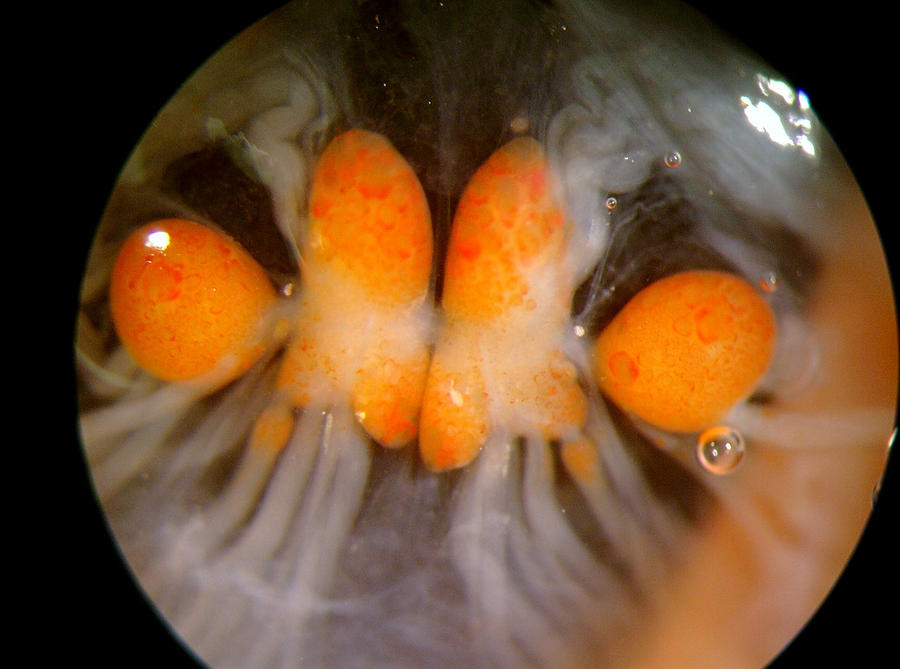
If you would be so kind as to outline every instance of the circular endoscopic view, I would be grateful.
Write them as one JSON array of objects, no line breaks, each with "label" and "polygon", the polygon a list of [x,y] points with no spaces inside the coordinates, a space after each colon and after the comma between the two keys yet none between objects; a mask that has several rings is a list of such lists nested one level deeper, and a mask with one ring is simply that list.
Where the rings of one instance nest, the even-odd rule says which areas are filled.
[{"label": "circular endoscopic view", "polygon": [[765,667],[801,633],[839,581],[871,516],[895,431],[898,378],[897,318],[885,251],[863,193],[817,111],[816,98],[685,4],[610,0],[402,1],[311,0],[290,3],[243,30],[172,86],[118,173],[85,261],[74,342],[80,441],[93,492],[138,602],[186,660],[214,668],[418,668]]}]

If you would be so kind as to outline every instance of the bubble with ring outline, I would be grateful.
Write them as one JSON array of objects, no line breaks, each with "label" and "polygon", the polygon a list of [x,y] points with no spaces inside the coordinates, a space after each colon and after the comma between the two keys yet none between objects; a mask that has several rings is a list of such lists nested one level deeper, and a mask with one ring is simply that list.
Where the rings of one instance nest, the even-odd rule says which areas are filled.
[{"label": "bubble with ring outline", "polygon": [[665,155],[664,159],[664,163],[667,167],[672,168],[676,168],[680,166],[682,162],[682,157],[680,153],[676,151],[671,151]]},{"label": "bubble with ring outline", "polygon": [[769,271],[759,281],[759,285],[762,290],[767,293],[773,293],[778,287],[778,278],[774,271]]},{"label": "bubble with ring outline", "polygon": [[702,467],[711,473],[718,475],[723,475],[733,472],[740,464],[745,454],[745,442],[742,436],[736,429],[726,426],[714,426],[703,431],[698,437],[696,454],[698,461]]}]

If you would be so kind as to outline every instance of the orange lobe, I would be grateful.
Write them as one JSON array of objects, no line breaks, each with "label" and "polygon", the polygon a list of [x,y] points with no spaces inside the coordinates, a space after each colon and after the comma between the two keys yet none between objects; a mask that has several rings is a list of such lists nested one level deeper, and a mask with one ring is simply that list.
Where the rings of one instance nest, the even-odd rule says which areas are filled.
[{"label": "orange lobe", "polygon": [[722,417],[731,407],[753,390],[771,360],[775,338],[775,319],[770,307],[754,287],[736,276],[716,271],[687,271],[667,277],[650,285],[634,296],[601,333],[595,346],[594,373],[601,390],[621,408],[662,429],[680,432],[698,431]]},{"label": "orange lobe", "polygon": [[110,287],[110,306],[116,330],[122,343],[141,367],[158,378],[169,381],[192,379],[210,371],[228,355],[236,357],[229,377],[237,376],[249,367],[263,351],[257,337],[258,324],[275,299],[275,292],[264,272],[252,257],[234,240],[199,223],[180,219],[164,219],[142,226],[126,240],[117,257],[112,273]]}]

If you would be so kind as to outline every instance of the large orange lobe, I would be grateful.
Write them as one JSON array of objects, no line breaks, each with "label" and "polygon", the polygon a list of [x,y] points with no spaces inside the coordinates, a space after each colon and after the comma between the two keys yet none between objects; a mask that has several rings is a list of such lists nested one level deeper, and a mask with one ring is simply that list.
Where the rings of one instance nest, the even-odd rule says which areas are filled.
[{"label": "large orange lobe", "polygon": [[595,377],[602,391],[621,408],[662,429],[681,432],[699,431],[719,419],[735,404],[753,390],[771,360],[775,338],[775,320],[772,311],[761,295],[748,282],[727,273],[708,271],[687,271],[655,282],[634,296],[602,332],[596,344],[594,362]]},{"label": "large orange lobe", "polygon": [[505,423],[511,429],[535,429],[551,439],[584,420],[585,400],[575,381],[575,370],[547,338],[564,326],[570,294],[562,264],[568,237],[563,212],[553,198],[545,155],[536,140],[520,137],[500,148],[475,173],[460,198],[449,240],[443,291],[444,328],[437,342],[423,401],[419,447],[425,464],[436,472],[464,466],[476,456],[491,429]]},{"label": "large orange lobe", "polygon": [[399,447],[415,439],[428,361],[426,333],[423,327],[432,259],[432,235],[429,211],[423,190],[412,168],[382,135],[360,130],[351,130],[334,137],[318,161],[310,191],[308,231],[301,248],[304,264],[301,312],[295,326],[295,335],[281,371],[279,385],[297,407],[348,401],[368,434],[384,446]]},{"label": "large orange lobe", "polygon": [[275,299],[274,289],[263,271],[251,256],[232,239],[196,222],[179,219],[164,219],[145,225],[133,233],[121,248],[112,272],[110,288],[110,306],[117,333],[127,350],[143,369],[163,380],[176,381],[194,378],[211,371],[228,356],[232,356],[232,368],[225,372],[229,379],[241,374],[256,360],[263,350],[257,331],[260,321]]}]

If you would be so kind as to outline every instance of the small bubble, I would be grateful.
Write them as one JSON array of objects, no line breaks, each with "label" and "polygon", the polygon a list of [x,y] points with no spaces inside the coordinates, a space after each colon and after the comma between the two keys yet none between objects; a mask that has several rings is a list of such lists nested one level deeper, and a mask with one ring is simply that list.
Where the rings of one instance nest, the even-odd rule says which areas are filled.
[{"label": "small bubble", "polygon": [[759,281],[760,288],[764,291],[770,293],[775,291],[778,286],[778,276],[773,272],[768,272]]},{"label": "small bubble", "polygon": [[522,134],[528,131],[529,123],[527,116],[523,114],[519,114],[513,118],[510,123],[510,128],[514,134]]},{"label": "small bubble", "polygon": [[681,155],[676,151],[672,151],[667,154],[664,158],[664,163],[667,167],[671,168],[675,168],[679,167],[682,161]]},{"label": "small bubble", "polygon": [[605,205],[607,209],[611,211],[615,209],[618,203],[616,198],[613,196],[611,196],[606,199]]},{"label": "small bubble", "polygon": [[727,474],[735,470],[742,460],[745,452],[745,443],[743,438],[737,430],[724,426],[717,426],[706,429],[698,438],[697,447],[697,458],[701,465],[708,471],[714,474],[721,475]]}]

